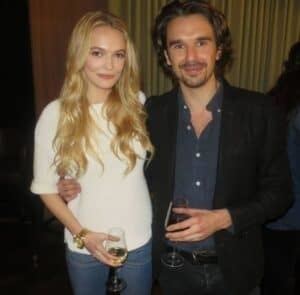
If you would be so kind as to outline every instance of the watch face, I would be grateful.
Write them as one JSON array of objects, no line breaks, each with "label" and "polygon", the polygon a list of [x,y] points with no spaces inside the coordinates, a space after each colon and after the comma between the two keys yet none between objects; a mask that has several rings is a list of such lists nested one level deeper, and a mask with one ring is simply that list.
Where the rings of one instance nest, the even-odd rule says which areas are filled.
[{"label": "watch face", "polygon": [[78,242],[77,246],[80,250],[81,249],[84,247],[84,243],[83,240],[80,239]]},{"label": "watch face", "polygon": [[86,229],[82,229],[79,233],[73,236],[73,241],[77,248],[82,249],[83,249],[85,245],[84,240],[86,235],[89,231]]},{"label": "watch face", "polygon": [[73,241],[77,248],[82,249],[84,246],[84,241],[79,237],[74,237]]}]

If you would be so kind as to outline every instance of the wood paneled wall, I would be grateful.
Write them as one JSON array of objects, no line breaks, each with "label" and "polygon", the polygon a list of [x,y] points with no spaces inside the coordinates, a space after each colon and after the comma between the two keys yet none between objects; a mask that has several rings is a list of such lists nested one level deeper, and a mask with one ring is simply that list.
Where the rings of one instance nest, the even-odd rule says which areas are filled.
[{"label": "wood paneled wall", "polygon": [[46,104],[58,96],[63,80],[65,69],[65,59],[67,46],[70,35],[73,28],[78,19],[86,12],[94,10],[107,10],[107,0],[53,0],[49,1],[39,0],[29,0],[29,16],[31,35],[31,41],[32,59],[34,83],[36,116],[38,116]]}]

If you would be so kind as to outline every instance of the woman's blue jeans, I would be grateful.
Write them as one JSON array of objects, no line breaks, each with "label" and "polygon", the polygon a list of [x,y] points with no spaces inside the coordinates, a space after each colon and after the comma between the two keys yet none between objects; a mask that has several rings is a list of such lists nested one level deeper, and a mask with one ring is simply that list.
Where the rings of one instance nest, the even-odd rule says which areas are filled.
[{"label": "woman's blue jeans", "polygon": [[[90,255],[82,254],[70,251],[69,249],[66,249],[66,257],[69,275],[74,294],[77,295],[106,295],[106,284],[108,277],[109,267]],[[122,267],[118,269],[118,276],[122,278],[126,281],[127,285],[126,289],[120,294],[125,295],[131,295],[135,294],[144,295],[151,295],[152,279],[151,240],[147,244],[135,250],[129,252],[126,263]]]}]

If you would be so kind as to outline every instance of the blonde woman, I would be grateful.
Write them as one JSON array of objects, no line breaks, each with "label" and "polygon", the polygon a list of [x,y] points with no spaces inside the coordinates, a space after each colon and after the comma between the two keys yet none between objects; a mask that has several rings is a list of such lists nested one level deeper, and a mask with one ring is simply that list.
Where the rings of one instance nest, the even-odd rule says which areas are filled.
[{"label": "blonde woman", "polygon": [[[120,269],[120,275],[127,281],[127,287],[123,294],[151,294],[151,206],[143,169],[146,153],[153,150],[145,128],[145,114],[139,98],[139,78],[135,52],[123,22],[118,18],[110,14],[101,12],[90,12],[83,16],[75,26],[69,44],[66,67],[66,74],[60,97],[46,106],[38,121],[35,132],[34,177],[31,187],[32,192],[39,194],[45,205],[65,227],[66,255],[69,274],[75,295],[105,294],[105,288],[109,267],[112,263],[112,257],[104,250],[104,242],[110,238],[107,233],[110,227],[121,227],[125,229],[129,254],[126,264]],[[76,178],[81,188],[81,194],[66,205],[59,196],[56,185],[59,178],[65,176]]]}]

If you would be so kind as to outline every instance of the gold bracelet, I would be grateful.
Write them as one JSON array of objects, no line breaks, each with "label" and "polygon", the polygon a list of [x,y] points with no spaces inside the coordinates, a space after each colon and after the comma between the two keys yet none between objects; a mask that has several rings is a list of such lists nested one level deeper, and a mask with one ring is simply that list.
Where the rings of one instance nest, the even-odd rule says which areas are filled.
[{"label": "gold bracelet", "polygon": [[85,246],[85,238],[86,236],[90,231],[84,228],[79,232],[80,233],[74,235],[73,237],[73,241],[75,245],[78,249],[83,249]]}]

